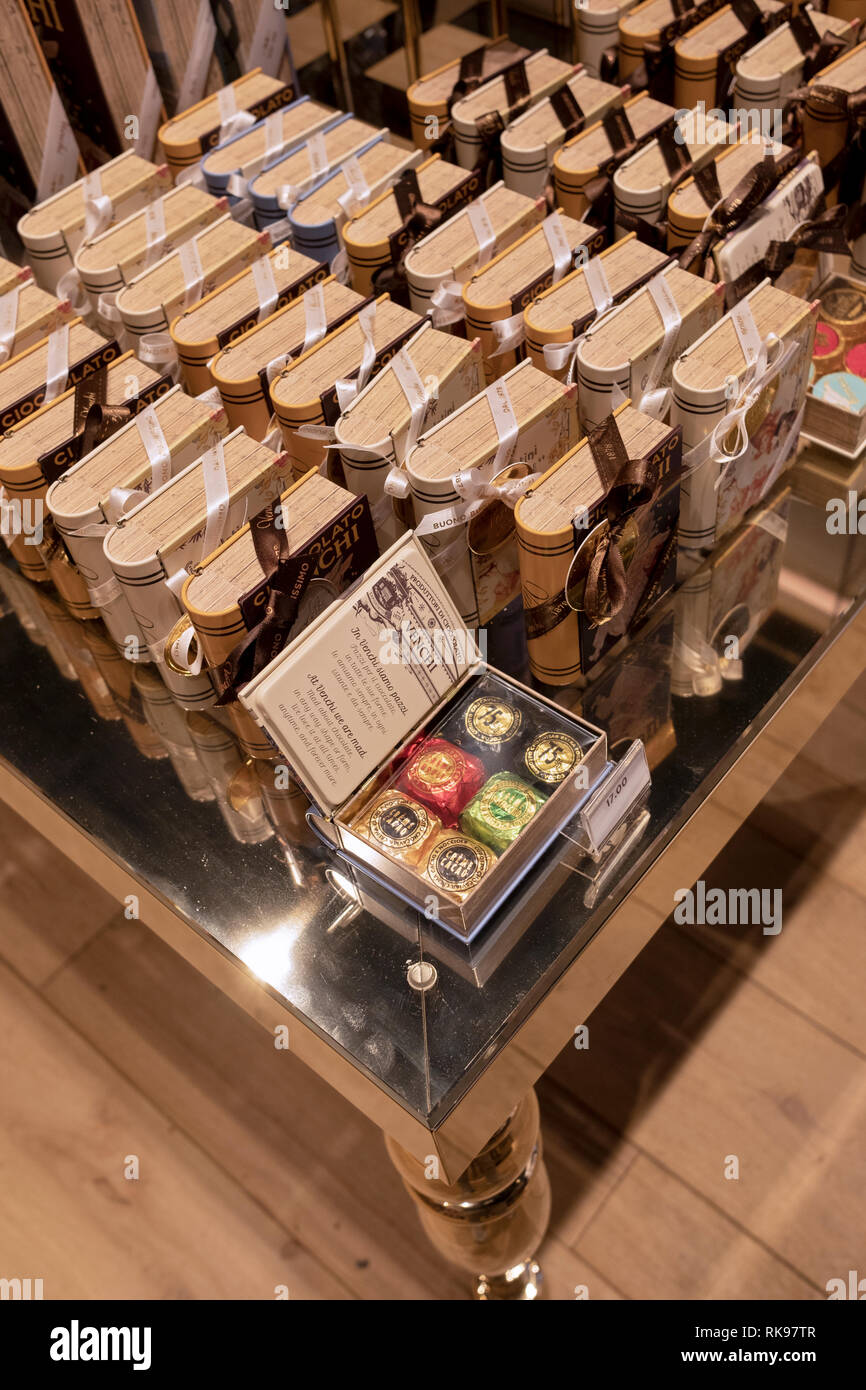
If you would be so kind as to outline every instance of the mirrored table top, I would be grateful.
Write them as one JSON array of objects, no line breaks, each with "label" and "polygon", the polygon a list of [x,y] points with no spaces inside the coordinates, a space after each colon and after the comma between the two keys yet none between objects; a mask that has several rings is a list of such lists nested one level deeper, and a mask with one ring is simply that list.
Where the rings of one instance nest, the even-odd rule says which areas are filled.
[{"label": "mirrored table top", "polygon": [[[462,943],[354,872],[307,829],[299,797],[289,798],[282,814],[262,806],[250,767],[216,723],[193,739],[177,706],[168,722],[137,690],[117,683],[100,626],[70,620],[50,592],[21,579],[7,562],[0,566],[0,758],[204,938],[245,965],[268,991],[424,1124],[437,1125],[580,952],[858,609],[866,589],[863,538],[828,534],[824,504],[794,498],[780,527],[746,526],[698,573],[662,602],[584,686],[543,692],[605,729],[614,757],[635,738],[645,739],[652,775],[648,803],[624,825],[621,839],[598,864],[579,851],[571,824],[472,943]],[[505,615],[488,634],[490,663],[526,680],[520,614]],[[409,975],[420,960],[435,967],[435,983],[426,991],[413,987]]]}]

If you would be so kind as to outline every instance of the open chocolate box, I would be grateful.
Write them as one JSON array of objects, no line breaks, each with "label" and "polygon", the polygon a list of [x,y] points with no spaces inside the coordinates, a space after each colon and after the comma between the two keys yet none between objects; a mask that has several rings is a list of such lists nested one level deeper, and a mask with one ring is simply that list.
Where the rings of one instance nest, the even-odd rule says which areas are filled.
[{"label": "open chocolate box", "polygon": [[606,803],[584,831],[590,853],[598,849],[649,782],[643,747],[637,742],[617,769],[608,762],[605,733],[486,664],[419,542],[411,534],[398,540],[357,582],[243,688],[240,699],[281,752],[313,803],[309,823],[351,863],[367,872],[432,921],[470,940],[583,805]]}]

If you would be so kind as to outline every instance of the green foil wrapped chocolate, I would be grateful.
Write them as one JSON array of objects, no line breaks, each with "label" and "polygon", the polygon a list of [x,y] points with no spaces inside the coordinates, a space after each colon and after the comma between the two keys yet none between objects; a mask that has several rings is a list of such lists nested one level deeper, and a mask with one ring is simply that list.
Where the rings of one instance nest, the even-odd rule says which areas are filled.
[{"label": "green foil wrapped chocolate", "polygon": [[484,785],[463,810],[460,819],[461,830],[488,845],[498,853],[503,852],[519,835],[548,796],[511,772],[496,772]]}]

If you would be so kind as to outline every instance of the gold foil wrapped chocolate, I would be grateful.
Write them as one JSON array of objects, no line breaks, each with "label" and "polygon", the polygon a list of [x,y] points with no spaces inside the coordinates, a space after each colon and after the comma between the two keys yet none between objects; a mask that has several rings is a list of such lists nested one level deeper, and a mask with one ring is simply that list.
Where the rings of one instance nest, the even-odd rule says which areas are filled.
[{"label": "gold foil wrapped chocolate", "polygon": [[548,796],[510,772],[500,772],[493,775],[467,805],[460,817],[461,829],[468,835],[473,836],[499,853],[507,849],[533,817]]},{"label": "gold foil wrapped chocolate", "polygon": [[553,786],[558,785],[582,759],[583,753],[578,740],[569,734],[556,730],[539,732],[527,745],[524,751],[524,762],[527,773],[534,780]]},{"label": "gold foil wrapped chocolate", "polygon": [[428,809],[401,791],[389,790],[379,795],[361,814],[352,827],[354,831],[372,845],[408,866],[417,866],[425,856],[432,839],[442,828],[441,820]]},{"label": "gold foil wrapped chocolate", "polygon": [[470,702],[463,715],[463,722],[466,734],[478,743],[493,748],[498,748],[518,736],[523,722],[522,713],[516,704],[495,696],[486,694]]},{"label": "gold foil wrapped chocolate", "polygon": [[444,830],[439,833],[431,846],[423,867],[423,877],[435,887],[458,897],[464,897],[475,889],[495,862],[495,856],[488,847],[471,837],[452,830]]}]

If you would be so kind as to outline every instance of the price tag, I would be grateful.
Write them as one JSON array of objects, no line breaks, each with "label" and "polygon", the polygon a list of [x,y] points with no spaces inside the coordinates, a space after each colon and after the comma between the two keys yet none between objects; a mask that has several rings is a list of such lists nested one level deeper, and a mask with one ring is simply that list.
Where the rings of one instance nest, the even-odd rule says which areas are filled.
[{"label": "price tag", "polygon": [[641,793],[650,784],[650,774],[643,743],[638,740],[633,743],[625,755],[597,789],[591,794],[580,811],[580,819],[592,851],[598,852]]}]

